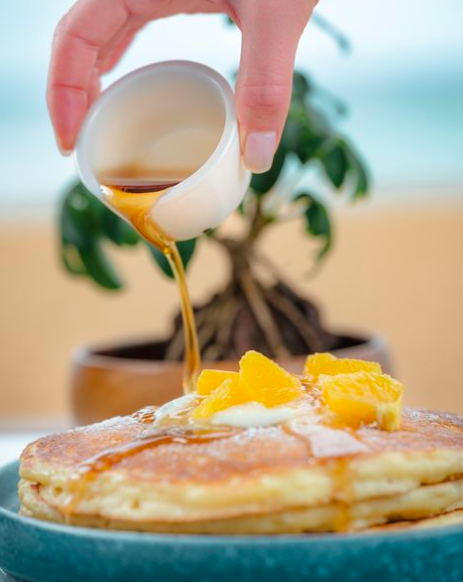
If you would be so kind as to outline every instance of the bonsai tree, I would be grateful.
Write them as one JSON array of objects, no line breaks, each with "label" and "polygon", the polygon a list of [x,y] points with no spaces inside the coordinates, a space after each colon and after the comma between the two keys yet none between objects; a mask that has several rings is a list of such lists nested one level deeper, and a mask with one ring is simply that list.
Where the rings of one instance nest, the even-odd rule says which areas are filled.
[{"label": "bonsai tree", "polygon": [[[317,308],[311,301],[300,296],[285,283],[269,259],[258,254],[256,244],[263,233],[289,217],[297,218],[306,235],[318,240],[318,250],[312,260],[315,266],[325,260],[333,244],[333,228],[324,196],[313,187],[309,189],[302,186],[302,180],[311,168],[318,168],[320,190],[326,190],[327,184],[333,192],[341,192],[355,202],[368,195],[369,179],[365,165],[349,141],[335,127],[338,115],[332,119],[316,105],[322,95],[339,114],[342,107],[326,92],[322,92],[303,72],[295,71],[291,104],[281,141],[269,171],[252,177],[248,194],[237,212],[245,224],[244,233],[240,238],[225,237],[220,228],[203,234],[225,251],[231,266],[229,280],[205,305],[194,307],[201,353],[204,360],[234,359],[252,347],[272,357],[304,354],[339,348],[339,339],[323,328]],[[123,282],[105,253],[107,245],[143,247],[150,253],[156,266],[168,277],[173,276],[163,253],[142,240],[129,225],[108,209],[79,183],[75,183],[65,191],[60,210],[61,254],[64,266],[72,275],[89,278],[101,287],[114,291],[123,288]],[[172,335],[156,354],[156,358],[181,359],[183,355],[183,336],[180,314],[175,317]],[[177,243],[186,268],[201,239]],[[264,283],[254,267],[258,264],[260,268],[271,272],[274,284]],[[327,27],[325,21],[320,21],[320,26]]]}]

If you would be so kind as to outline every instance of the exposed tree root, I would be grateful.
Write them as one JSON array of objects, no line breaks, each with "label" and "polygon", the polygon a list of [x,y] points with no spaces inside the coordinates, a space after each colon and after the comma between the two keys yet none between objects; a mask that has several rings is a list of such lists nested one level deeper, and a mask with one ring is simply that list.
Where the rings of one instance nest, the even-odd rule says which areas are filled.
[{"label": "exposed tree root", "polygon": [[[233,268],[231,280],[222,293],[214,295],[208,303],[195,309],[198,337],[201,353],[204,360],[216,360],[235,359],[248,349],[256,349],[272,357],[307,354],[332,349],[337,339],[326,331],[322,325],[318,309],[309,301],[296,294],[293,290],[280,280],[274,285],[263,285],[252,271],[250,262],[252,257],[249,249],[232,241],[220,241],[233,259]],[[180,315],[175,318],[175,328],[165,354],[165,359],[180,360],[183,356],[183,334]],[[259,263],[275,276],[275,271],[267,260]]]}]

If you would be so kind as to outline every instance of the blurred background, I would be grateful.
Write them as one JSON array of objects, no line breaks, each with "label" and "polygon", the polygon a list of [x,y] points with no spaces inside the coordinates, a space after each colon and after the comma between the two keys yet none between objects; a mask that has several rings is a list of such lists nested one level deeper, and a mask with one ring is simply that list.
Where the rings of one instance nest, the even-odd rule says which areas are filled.
[{"label": "blurred background", "polygon": [[[314,24],[309,25],[300,44],[296,66],[309,73],[316,83],[339,97],[349,109],[340,126],[364,156],[375,180],[371,199],[356,206],[331,198],[336,220],[336,248],[316,278],[309,277],[310,257],[302,231],[289,223],[273,230],[265,240],[265,249],[272,254],[290,281],[322,307],[326,322],[335,330],[366,330],[382,334],[390,342],[396,375],[408,385],[408,404],[463,411],[463,382],[458,363],[463,346],[463,65],[463,5],[460,0],[418,1],[324,0],[316,11],[349,37],[353,49],[346,54]],[[0,275],[0,423],[32,423],[36,426],[60,421],[69,414],[68,379],[70,355],[75,346],[99,341],[167,333],[178,302],[171,283],[163,278],[142,249],[115,252],[115,259],[127,279],[127,290],[113,294],[103,292],[86,279],[70,279],[62,270],[58,255],[56,216],[60,190],[75,175],[71,158],[61,158],[56,148],[44,101],[47,67],[54,26],[73,2],[65,0],[49,0],[45,5],[29,0],[2,6],[0,66]],[[143,30],[115,70],[105,78],[105,84],[135,68],[158,60],[187,58],[208,64],[232,79],[239,60],[240,34],[219,16],[179,17],[150,24]],[[226,264],[216,260],[218,251],[205,242],[195,258],[188,275],[194,301],[202,301],[218,288],[226,275]]]}]

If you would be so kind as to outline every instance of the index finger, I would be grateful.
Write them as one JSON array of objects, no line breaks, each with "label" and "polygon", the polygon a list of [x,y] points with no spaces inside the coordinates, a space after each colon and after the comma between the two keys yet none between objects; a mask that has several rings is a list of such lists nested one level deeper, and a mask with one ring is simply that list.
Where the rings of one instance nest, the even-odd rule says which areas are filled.
[{"label": "index finger", "polygon": [[123,28],[130,16],[124,0],[79,0],[57,26],[53,43],[47,90],[47,102],[59,147],[64,152],[72,150],[79,129],[87,112],[90,102],[89,92],[97,67],[98,51],[116,34]]}]

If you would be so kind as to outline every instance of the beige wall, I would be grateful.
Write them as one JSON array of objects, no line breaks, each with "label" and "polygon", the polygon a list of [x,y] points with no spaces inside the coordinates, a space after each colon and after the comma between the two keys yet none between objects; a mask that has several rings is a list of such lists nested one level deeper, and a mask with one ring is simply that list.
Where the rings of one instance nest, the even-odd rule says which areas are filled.
[{"label": "beige wall", "polygon": [[[333,255],[315,279],[310,278],[310,246],[302,235],[299,225],[291,223],[275,228],[262,243],[262,247],[302,291],[313,296],[324,309],[327,321],[335,328],[377,330],[389,338],[398,375],[408,386],[407,403],[463,411],[463,374],[460,369],[463,347],[463,195],[460,203],[424,203],[419,207],[380,205],[338,212],[337,244]],[[174,288],[153,267],[143,250],[116,252],[116,258],[128,282],[128,290],[119,294],[106,294],[83,280],[71,279],[62,272],[58,262],[54,229],[52,223],[26,226],[2,225],[0,236],[1,301],[0,308],[0,417],[43,415],[51,418],[67,413],[67,371],[71,349],[78,344],[116,337],[159,334],[167,331],[169,318],[177,306]],[[193,298],[201,299],[218,287],[226,276],[227,268],[216,249],[204,244],[191,269],[190,280]]]}]

